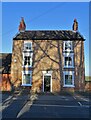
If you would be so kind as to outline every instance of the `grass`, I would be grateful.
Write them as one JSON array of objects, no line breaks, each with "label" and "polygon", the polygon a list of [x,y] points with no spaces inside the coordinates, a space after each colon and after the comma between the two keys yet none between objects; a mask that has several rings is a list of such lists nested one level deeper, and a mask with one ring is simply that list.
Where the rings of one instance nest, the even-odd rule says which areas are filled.
[{"label": "grass", "polygon": [[1,91],[2,94],[13,94],[15,92],[11,91]]},{"label": "grass", "polygon": [[91,83],[91,76],[85,76],[85,81],[88,82],[90,81]]}]

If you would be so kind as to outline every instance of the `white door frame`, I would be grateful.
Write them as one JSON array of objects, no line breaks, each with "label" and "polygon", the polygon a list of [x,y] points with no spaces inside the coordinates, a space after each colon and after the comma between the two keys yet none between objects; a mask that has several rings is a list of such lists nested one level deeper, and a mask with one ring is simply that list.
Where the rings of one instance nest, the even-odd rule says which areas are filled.
[{"label": "white door frame", "polygon": [[51,77],[50,82],[50,92],[52,92],[52,71],[47,71],[49,72],[43,71],[42,70],[43,74],[43,92],[45,92],[44,89],[44,76],[50,76]]}]

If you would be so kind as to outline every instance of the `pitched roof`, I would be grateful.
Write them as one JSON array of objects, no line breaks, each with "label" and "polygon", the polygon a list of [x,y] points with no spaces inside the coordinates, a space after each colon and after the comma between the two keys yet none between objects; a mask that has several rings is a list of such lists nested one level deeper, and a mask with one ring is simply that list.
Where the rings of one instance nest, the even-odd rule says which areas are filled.
[{"label": "pitched roof", "polygon": [[13,39],[14,40],[31,40],[29,39],[34,40],[84,40],[83,36],[78,32],[76,32],[69,30],[40,30],[32,31],[34,30],[30,31],[27,31],[18,33]]},{"label": "pitched roof", "polygon": [[11,69],[11,60],[12,54],[10,53],[0,53],[0,73],[10,73]]}]

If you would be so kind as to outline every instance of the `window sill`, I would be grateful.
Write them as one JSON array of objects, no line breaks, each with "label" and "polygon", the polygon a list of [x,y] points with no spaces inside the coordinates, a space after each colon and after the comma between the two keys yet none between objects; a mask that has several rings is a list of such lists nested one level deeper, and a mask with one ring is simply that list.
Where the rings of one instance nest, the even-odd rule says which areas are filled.
[{"label": "window sill", "polygon": [[33,50],[32,49],[28,50],[30,49],[25,49],[24,51],[23,49],[23,53],[25,51],[29,52],[27,51],[31,52],[30,51],[32,52]]},{"label": "window sill", "polygon": [[74,66],[64,66],[64,68],[74,68]]},{"label": "window sill", "polygon": [[71,88],[76,86],[72,85],[65,85],[62,87],[71,87]]},{"label": "window sill", "polygon": [[29,65],[24,66],[24,65],[21,67],[28,67],[32,68],[32,66],[27,66]]},{"label": "window sill", "polygon": [[73,52],[73,50],[63,50],[63,52]]},{"label": "window sill", "polygon": [[20,86],[33,86],[30,84],[23,84]]},{"label": "window sill", "polygon": [[72,52],[67,52],[63,51],[63,56],[66,56],[64,57],[69,56],[71,57],[75,54],[71,51]]}]

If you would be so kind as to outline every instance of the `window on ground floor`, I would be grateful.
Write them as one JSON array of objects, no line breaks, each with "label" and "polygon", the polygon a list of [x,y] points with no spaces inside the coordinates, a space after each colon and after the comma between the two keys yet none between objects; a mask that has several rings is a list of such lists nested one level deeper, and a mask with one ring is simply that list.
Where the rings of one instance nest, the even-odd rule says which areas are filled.
[{"label": "window on ground floor", "polygon": [[64,87],[74,87],[74,71],[65,71],[63,72],[64,80]]},{"label": "window on ground floor", "polygon": [[29,86],[31,86],[32,78],[32,71],[22,71],[22,85]]}]

